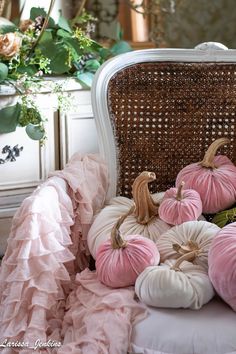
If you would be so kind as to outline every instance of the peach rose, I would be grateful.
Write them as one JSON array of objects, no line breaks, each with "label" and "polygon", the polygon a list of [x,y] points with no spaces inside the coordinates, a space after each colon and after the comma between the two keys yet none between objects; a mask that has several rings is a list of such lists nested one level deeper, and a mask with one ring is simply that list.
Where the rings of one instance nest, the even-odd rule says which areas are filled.
[{"label": "peach rose", "polygon": [[6,33],[8,34],[0,35],[0,56],[4,58],[5,59],[9,59],[19,52],[21,44],[21,38],[15,33]]}]

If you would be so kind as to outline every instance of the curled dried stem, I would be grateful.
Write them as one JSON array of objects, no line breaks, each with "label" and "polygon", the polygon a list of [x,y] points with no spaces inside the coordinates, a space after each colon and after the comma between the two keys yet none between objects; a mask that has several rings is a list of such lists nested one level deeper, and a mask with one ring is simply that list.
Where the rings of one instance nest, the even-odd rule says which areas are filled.
[{"label": "curled dried stem", "polygon": [[214,164],[214,158],[218,149],[222,146],[230,143],[230,140],[227,138],[220,138],[216,140],[215,140],[209,147],[204,156],[203,160],[200,162],[199,163],[202,167],[214,169],[218,167]]},{"label": "curled dried stem", "polygon": [[155,173],[151,172],[144,171],[136,178],[134,182],[132,187],[132,191],[134,202],[136,206],[134,213],[137,219],[137,222],[141,224],[146,224],[154,217],[158,216],[158,209],[159,205],[153,200],[148,188],[148,183],[156,179]]}]

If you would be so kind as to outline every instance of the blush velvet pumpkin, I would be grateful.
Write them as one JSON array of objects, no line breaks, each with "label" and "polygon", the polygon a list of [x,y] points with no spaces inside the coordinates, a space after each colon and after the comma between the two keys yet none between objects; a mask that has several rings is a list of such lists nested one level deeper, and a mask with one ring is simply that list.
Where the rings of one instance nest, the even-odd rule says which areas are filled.
[{"label": "blush velvet pumpkin", "polygon": [[96,270],[98,278],[102,283],[110,287],[115,288],[125,287],[134,285],[137,277],[147,266],[159,264],[160,256],[158,250],[154,242],[140,235],[129,235],[123,238],[119,230],[120,226],[126,217],[132,212],[132,207],[129,212],[122,216],[114,226],[111,233],[111,238],[98,248],[96,260]]},{"label": "blush velvet pumpkin", "polygon": [[171,188],[165,192],[164,196],[159,208],[159,215],[162,220],[169,224],[174,225],[178,225],[184,223],[182,222],[197,220],[200,216],[202,212],[202,204],[200,196],[198,192],[192,189],[187,189],[183,190],[184,182],[180,182],[182,183],[176,188]]},{"label": "blush velvet pumpkin", "polygon": [[228,208],[234,204],[236,200],[236,168],[227,156],[221,155],[215,156],[218,148],[226,144],[230,143],[230,140],[226,138],[221,138],[214,141],[210,146],[201,162],[191,164],[183,168],[179,173],[176,180],[176,187],[183,181],[185,181],[185,187],[187,188],[196,190],[200,195],[203,207],[203,213],[208,213],[210,214],[218,212]]},{"label": "blush velvet pumpkin", "polygon": [[236,310],[236,221],[222,228],[213,240],[209,252],[209,276],[214,287],[216,291],[224,301],[230,305],[235,312]]}]

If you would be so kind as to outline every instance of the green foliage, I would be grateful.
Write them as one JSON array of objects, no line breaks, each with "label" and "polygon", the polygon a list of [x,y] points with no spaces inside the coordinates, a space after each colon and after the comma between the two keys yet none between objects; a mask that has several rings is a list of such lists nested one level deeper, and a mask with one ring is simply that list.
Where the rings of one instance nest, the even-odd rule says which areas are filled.
[{"label": "green foliage", "polygon": [[59,45],[61,44],[56,44],[55,47],[55,51],[51,57],[50,58],[50,66],[52,73],[57,74],[63,74],[69,72],[70,68],[69,56],[68,55],[68,50],[66,47]]},{"label": "green foliage", "polygon": [[5,34],[10,32],[14,32],[18,30],[16,26],[12,23],[12,25],[2,25],[0,29],[0,34]]},{"label": "green foliage", "polygon": [[42,126],[40,125],[38,125],[28,124],[26,128],[26,132],[29,137],[34,140],[42,140],[44,138],[45,132]]},{"label": "green foliage", "polygon": [[37,108],[33,107],[29,107],[25,105],[24,105],[21,110],[21,112],[19,118],[19,122],[18,120],[19,125],[23,127],[29,125],[27,124],[32,124],[36,125],[40,123],[41,123],[41,117],[40,113]]},{"label": "green foliage", "polygon": [[70,33],[72,33],[73,32],[71,28],[67,19],[61,15],[60,15],[58,23],[58,27],[59,27],[64,30]]},{"label": "green foliage", "polygon": [[86,61],[85,66],[85,70],[86,70],[92,73],[95,73],[100,66],[101,65],[99,61],[96,59],[90,59]]},{"label": "green foliage", "polygon": [[[30,19],[34,21],[37,17],[42,16],[44,18],[45,18],[47,14],[44,8],[40,8],[32,7],[30,13]],[[50,17],[49,20],[49,24],[48,22],[49,27],[53,27],[52,28],[56,27],[54,20]]]},{"label": "green foliage", "polygon": [[112,52],[113,56],[124,53],[128,52],[132,50],[132,48],[129,44],[128,42],[121,40],[116,43],[115,43],[111,49],[111,54]]},{"label": "green foliage", "polygon": [[8,75],[8,68],[6,64],[2,63],[0,63],[0,82],[6,79]]},{"label": "green foliage", "polygon": [[60,28],[61,29],[57,30],[57,33],[56,33],[58,37],[67,38],[71,39],[71,34],[67,31]]},{"label": "green foliage", "polygon": [[[10,58],[1,53],[0,64],[0,82],[8,83],[15,86],[19,95],[19,103],[14,106],[4,108],[0,112],[0,133],[7,133],[15,130],[17,125],[26,127],[26,133],[34,140],[45,140],[45,130],[40,112],[31,98],[27,98],[31,91],[33,86],[38,85],[40,88],[40,81],[44,75],[68,75],[72,76],[80,82],[84,87],[91,87],[94,75],[103,62],[113,56],[131,50],[131,48],[128,43],[122,40],[122,32],[119,26],[117,33],[117,42],[110,48],[106,48],[90,38],[90,33],[96,20],[90,14],[83,12],[81,16],[68,20],[60,14],[57,24],[50,16],[47,25],[41,33],[42,27],[47,14],[44,8],[40,8],[32,7],[30,13],[30,21],[26,22],[23,27],[19,23],[19,27],[10,22],[4,25],[0,26],[0,34],[11,33],[11,38],[13,33],[17,40],[19,47]],[[62,96],[58,94],[58,104],[67,106],[66,100]]]},{"label": "green foliage", "polygon": [[221,228],[222,228],[228,224],[229,224],[236,221],[236,207],[234,208],[220,212],[215,215],[212,220],[212,223],[214,223]]},{"label": "green foliage", "polygon": [[21,110],[21,106],[18,102],[16,105],[6,107],[0,110],[0,133],[9,133],[15,131],[18,124],[18,122]]},{"label": "green foliage", "polygon": [[30,13],[30,18],[31,20],[35,20],[35,18],[39,16],[46,17],[47,14],[44,8],[40,8],[32,7]]},{"label": "green foliage", "polygon": [[94,74],[93,74],[90,72],[85,72],[81,73],[77,73],[77,78],[80,83],[85,86],[89,88],[92,86],[92,82],[93,80]]}]

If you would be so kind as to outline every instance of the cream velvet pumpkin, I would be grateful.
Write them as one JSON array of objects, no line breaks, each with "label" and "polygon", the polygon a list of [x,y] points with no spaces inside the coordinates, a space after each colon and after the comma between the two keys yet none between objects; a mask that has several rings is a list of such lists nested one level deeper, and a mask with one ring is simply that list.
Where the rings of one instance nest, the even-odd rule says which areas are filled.
[{"label": "cream velvet pumpkin", "polygon": [[161,220],[158,216],[158,207],[163,197],[164,193],[158,193],[150,195],[148,188],[148,183],[156,179],[155,173],[144,171],[137,177],[132,186],[133,200],[125,197],[114,197],[105,208],[97,214],[88,234],[87,239],[89,249],[95,260],[96,258],[96,254],[99,246],[107,241],[110,236],[112,228],[119,218],[121,216],[127,213],[135,205],[134,212],[126,218],[120,228],[122,235],[125,236],[132,234],[141,235],[150,239],[155,242],[156,242],[160,235],[170,229],[171,226]]},{"label": "cream velvet pumpkin", "polygon": [[192,250],[198,250],[198,254],[192,263],[200,265],[207,271],[208,267],[208,252],[213,239],[220,229],[217,225],[211,223],[206,221],[189,221],[174,227],[163,234],[161,236],[157,242],[157,246],[160,253],[161,259],[161,263],[168,259],[173,258],[175,259],[188,252]]},{"label": "cream velvet pumpkin", "polygon": [[135,287],[135,293],[141,301],[147,305],[164,308],[190,308],[195,310],[199,309],[213,298],[214,294],[214,291],[206,271],[201,266],[195,265],[187,261],[183,261],[181,265],[181,271],[179,271],[174,267],[175,260],[169,260],[159,266],[149,266],[140,274],[136,280]]}]

